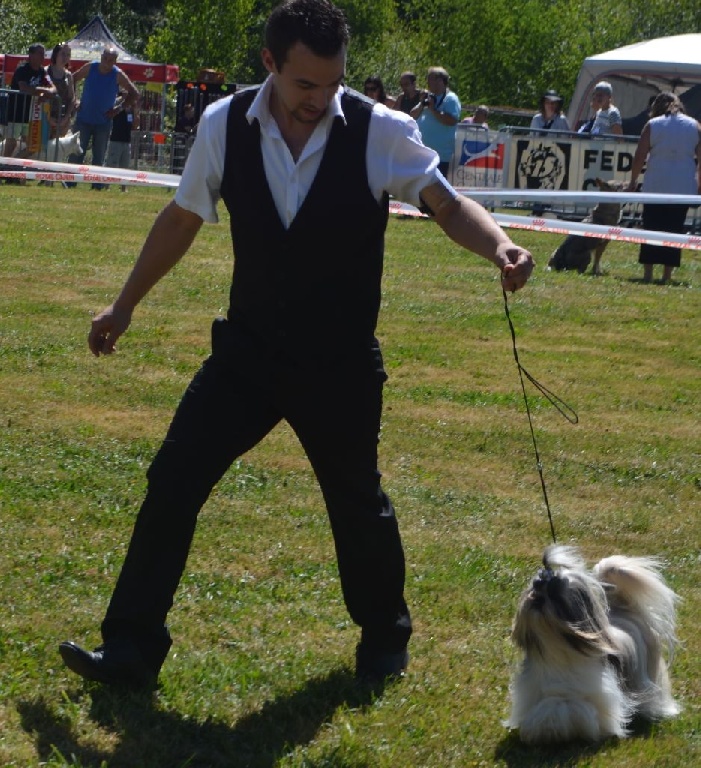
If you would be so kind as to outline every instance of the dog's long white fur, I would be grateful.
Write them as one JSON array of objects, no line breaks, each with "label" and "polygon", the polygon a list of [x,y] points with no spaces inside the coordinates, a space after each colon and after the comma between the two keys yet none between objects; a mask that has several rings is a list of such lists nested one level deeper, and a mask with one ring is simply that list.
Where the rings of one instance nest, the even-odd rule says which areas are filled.
[{"label": "dog's long white fur", "polygon": [[[47,157],[49,161],[53,161],[56,153],[56,161],[61,162],[65,160],[72,154],[81,154],[80,133],[69,133],[64,136],[59,138],[57,143],[55,139],[51,139],[46,148]],[[5,142],[3,140],[0,144],[0,155],[4,155]],[[15,156],[19,154],[21,149],[19,141],[14,151]],[[38,158],[38,153],[31,157]]]},{"label": "dog's long white fur", "polygon": [[663,651],[671,652],[675,645],[675,607],[678,597],[663,581],[658,560],[651,558],[616,556],[603,559],[589,572],[576,549],[557,545],[547,548],[543,560],[546,568],[522,594],[513,629],[513,640],[526,654],[511,684],[512,709],[506,726],[518,730],[522,740],[528,743],[549,743],[583,739],[596,741],[612,736],[625,737],[632,717],[637,714],[652,720],[674,716],[680,710],[673,698]]}]

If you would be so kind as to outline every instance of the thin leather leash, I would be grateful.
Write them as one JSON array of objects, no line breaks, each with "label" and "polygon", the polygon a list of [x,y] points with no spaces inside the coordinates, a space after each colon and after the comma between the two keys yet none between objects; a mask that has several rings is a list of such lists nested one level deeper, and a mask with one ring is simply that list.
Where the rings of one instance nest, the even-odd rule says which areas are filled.
[{"label": "thin leather leash", "polygon": [[572,424],[578,424],[578,416],[573,408],[535,379],[520,363],[516,340],[516,332],[510,315],[507,292],[502,288],[505,312],[511,333],[514,358],[518,369],[530,430],[539,475],[550,527],[553,543],[557,543],[555,529],[544,477],[543,466],[541,461],[534,429],[525,383],[526,378],[547,399],[564,418]]}]

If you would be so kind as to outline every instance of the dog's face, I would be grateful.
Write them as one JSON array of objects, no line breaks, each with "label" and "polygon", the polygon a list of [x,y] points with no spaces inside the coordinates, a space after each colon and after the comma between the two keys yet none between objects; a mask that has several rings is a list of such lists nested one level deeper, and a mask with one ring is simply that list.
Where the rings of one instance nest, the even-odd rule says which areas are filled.
[{"label": "dog's face", "polygon": [[527,653],[535,654],[548,659],[562,658],[572,653],[597,656],[614,652],[607,631],[608,626],[606,597],[603,586],[587,571],[583,563],[570,547],[552,546],[546,550],[543,560],[543,566],[521,597],[512,633],[514,641]]},{"label": "dog's face", "polygon": [[600,191],[607,192],[619,192],[624,190],[627,186],[626,182],[615,180],[604,180],[596,177],[595,182]]},{"label": "dog's face", "polygon": [[[592,211],[591,216],[593,223],[614,226],[618,224],[621,212],[621,204],[612,202],[599,202]],[[621,192],[625,190],[627,186],[625,182],[616,180],[604,180],[597,177],[594,181],[601,192]]]}]

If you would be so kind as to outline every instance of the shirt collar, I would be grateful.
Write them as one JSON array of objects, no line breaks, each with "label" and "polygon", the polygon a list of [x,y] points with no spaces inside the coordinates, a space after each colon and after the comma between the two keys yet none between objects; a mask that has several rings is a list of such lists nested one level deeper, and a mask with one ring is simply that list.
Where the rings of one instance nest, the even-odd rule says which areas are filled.
[{"label": "shirt collar", "polygon": [[[275,121],[270,111],[269,104],[273,86],[273,78],[270,74],[260,88],[246,114],[246,118],[250,125],[256,118],[259,122],[262,130],[269,130],[271,126],[275,125]],[[328,107],[327,111],[321,122],[329,127],[336,117],[340,117],[345,125],[346,120],[341,107],[341,95],[345,89],[340,85]]]}]

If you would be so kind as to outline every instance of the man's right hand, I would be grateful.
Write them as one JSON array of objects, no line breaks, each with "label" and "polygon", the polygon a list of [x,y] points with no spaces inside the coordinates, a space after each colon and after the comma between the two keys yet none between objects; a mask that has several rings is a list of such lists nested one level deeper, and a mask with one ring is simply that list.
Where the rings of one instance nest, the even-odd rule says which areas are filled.
[{"label": "man's right hand", "polygon": [[90,332],[88,338],[88,344],[91,352],[96,356],[111,354],[115,351],[116,342],[130,325],[132,313],[111,305],[93,318]]}]

